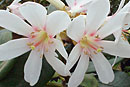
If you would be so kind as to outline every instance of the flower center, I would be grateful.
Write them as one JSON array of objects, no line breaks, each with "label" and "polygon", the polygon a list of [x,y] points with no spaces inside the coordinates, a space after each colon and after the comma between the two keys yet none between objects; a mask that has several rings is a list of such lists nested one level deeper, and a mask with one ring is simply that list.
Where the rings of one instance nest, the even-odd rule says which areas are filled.
[{"label": "flower center", "polygon": [[51,44],[54,42],[52,41],[51,40],[52,37],[51,37],[47,34],[48,33],[43,30],[37,30],[36,32],[32,32],[29,37],[30,39],[30,41],[27,45],[33,50],[40,45],[45,46],[43,45]]},{"label": "flower center", "polygon": [[82,48],[84,53],[87,55],[91,56],[92,52],[97,54],[97,52],[101,52],[103,49],[103,47],[99,46],[100,39],[96,36],[95,38],[94,34],[92,34],[88,35],[83,36],[83,38],[81,39],[79,43],[80,43],[81,48]]}]

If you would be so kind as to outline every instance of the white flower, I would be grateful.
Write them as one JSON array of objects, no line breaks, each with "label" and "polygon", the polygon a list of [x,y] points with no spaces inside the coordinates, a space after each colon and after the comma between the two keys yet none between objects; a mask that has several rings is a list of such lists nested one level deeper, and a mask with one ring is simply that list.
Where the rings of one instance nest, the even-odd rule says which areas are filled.
[{"label": "white flower", "polygon": [[103,26],[102,25],[104,22],[110,10],[110,5],[109,0],[94,0],[96,1],[92,2],[90,7],[88,10],[86,17],[86,19],[84,19],[84,16],[79,16],[73,20],[69,27],[68,26],[67,34],[71,39],[77,42],[77,43],[70,53],[66,66],[66,71],[70,70],[78,60],[77,68],[76,66],[76,68],[69,80],[68,85],[68,87],[77,87],[82,81],[89,64],[89,60],[91,59],[94,64],[94,65],[100,81],[106,84],[113,81],[114,79],[114,75],[111,64],[109,62],[102,53],[108,53],[108,54],[117,56],[129,58],[130,56],[130,46],[122,43],[117,44],[113,41],[102,40],[106,37],[110,35],[114,32],[120,29],[122,26],[124,19],[127,14],[128,13],[118,13]]},{"label": "white flower", "polygon": [[26,37],[27,38],[23,38],[9,41],[7,43],[0,45],[0,61],[8,60],[14,58],[23,54],[29,51],[30,50],[32,50],[27,61],[25,65],[24,72],[24,77],[26,81],[30,83],[31,87],[32,86],[37,83],[38,80],[40,75],[42,63],[42,56],[44,55],[49,64],[53,67],[53,69],[57,71],[60,74],[64,76],[68,75],[69,73],[69,71],[66,75],[64,72],[65,64],[57,58],[55,57],[59,56],[55,53],[56,48],[62,56],[66,59],[68,55],[63,46],[62,42],[54,38],[55,35],[66,29],[68,25],[71,21],[69,17],[66,12],[60,11],[55,11],[48,15],[46,15],[47,13],[46,8],[41,5],[36,3],[30,2],[26,2],[19,8],[20,12],[25,19],[30,23],[30,25],[23,21],[22,19],[15,15],[6,11],[2,10],[0,10],[0,26],[5,28],[13,32]]},{"label": "white flower", "polygon": [[18,16],[23,19],[25,18],[20,14],[19,9],[19,7],[23,4],[18,3],[22,0],[15,0],[11,3],[12,4],[7,7],[7,11],[9,11],[14,14]]},{"label": "white flower", "polygon": [[66,0],[67,5],[68,3],[69,8],[69,12],[70,12],[72,16],[74,16],[78,13],[82,12],[86,13],[87,9],[88,9],[89,5],[92,1],[93,0]]},{"label": "white flower", "polygon": [[[123,2],[125,2],[125,0],[122,0],[121,4],[120,4],[119,8],[117,11],[114,15],[116,15],[117,13],[122,13],[125,12],[129,14],[125,17],[123,25],[121,29],[122,29],[114,33],[114,36],[115,36],[116,40],[117,43],[119,43],[121,42],[125,44],[129,44],[129,42],[127,40],[124,36],[123,37],[121,37],[121,34],[122,34],[122,30],[126,30],[127,31],[127,29],[129,29],[130,28],[130,1],[124,7],[122,5]],[[122,7],[121,6],[122,6]],[[123,8],[122,8],[123,7]]]},{"label": "white flower", "polygon": [[121,38],[122,30],[124,30],[128,31],[126,30],[130,28],[130,0],[123,8],[123,6],[125,2],[125,0],[122,0],[120,4],[118,9],[114,15],[112,16],[110,16],[106,19],[108,20],[112,18],[113,18],[113,16],[114,16],[118,13],[126,13],[124,12],[128,13],[126,17],[125,16],[123,25],[120,30],[119,30],[115,32],[114,33],[115,38],[116,38],[115,42],[118,43],[122,42],[126,44],[128,44],[128,42],[123,35],[123,38],[122,36]]}]

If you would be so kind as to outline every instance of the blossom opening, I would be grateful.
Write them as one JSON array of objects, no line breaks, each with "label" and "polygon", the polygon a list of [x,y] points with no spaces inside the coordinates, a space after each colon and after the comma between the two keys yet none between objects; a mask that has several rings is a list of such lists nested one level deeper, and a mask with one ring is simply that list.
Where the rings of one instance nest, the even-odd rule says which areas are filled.
[{"label": "blossom opening", "polygon": [[[42,29],[43,30],[36,29],[36,27],[34,28],[35,32],[33,32],[29,35],[30,41],[30,42],[26,44],[33,50],[37,47],[41,45],[44,47],[44,46],[49,44],[53,44],[53,41],[52,41],[50,36],[48,35],[46,31]],[[47,50],[46,48],[45,50]]]},{"label": "blossom opening", "polygon": [[[79,41],[80,45],[83,50],[85,54],[91,56],[92,50],[93,52],[93,53],[101,52],[103,49],[103,47],[99,46],[99,44],[100,38],[97,38],[97,36],[95,36],[95,32],[94,32],[89,35],[87,35],[87,34],[83,36],[83,38]],[[94,50],[95,51],[93,51],[93,50]]]}]

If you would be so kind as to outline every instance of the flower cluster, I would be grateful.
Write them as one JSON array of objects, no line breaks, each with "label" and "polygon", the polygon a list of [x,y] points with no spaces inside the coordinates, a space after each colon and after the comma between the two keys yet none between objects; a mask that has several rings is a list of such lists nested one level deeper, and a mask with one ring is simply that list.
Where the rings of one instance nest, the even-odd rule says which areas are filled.
[{"label": "flower cluster", "polygon": [[[1,45],[0,46],[0,61],[8,60],[14,58],[23,54],[29,51],[31,51],[24,68],[24,79],[32,86],[36,84],[39,79],[40,74],[42,67],[42,59],[44,55],[47,61],[53,68],[56,72],[63,76],[71,76],[68,83],[68,87],[77,87],[82,81],[89,65],[90,59],[93,63],[100,81],[106,84],[114,80],[114,75],[111,64],[109,62],[102,53],[106,53],[111,55],[118,56],[126,58],[130,58],[130,46],[127,40],[123,40],[122,33],[125,32],[129,32],[130,22],[130,1],[123,7],[125,0],[122,0],[118,10],[114,15],[108,17],[110,10],[110,4],[109,0],[66,0],[67,6],[60,0],[47,0],[60,10],[54,11],[48,15],[46,8],[40,4],[33,2],[26,2],[22,4],[19,3],[19,0],[15,0],[8,8],[7,10],[0,10],[0,26],[20,35],[23,35],[23,38],[11,40]],[[64,31],[65,30],[68,37],[72,40],[76,42],[76,44],[68,56],[68,55],[61,40],[54,37]],[[57,58],[58,56],[56,49],[62,56],[66,60],[66,64]],[[115,37],[114,41],[107,40],[103,39],[113,34]],[[70,69],[77,63],[76,69],[71,75]]]}]

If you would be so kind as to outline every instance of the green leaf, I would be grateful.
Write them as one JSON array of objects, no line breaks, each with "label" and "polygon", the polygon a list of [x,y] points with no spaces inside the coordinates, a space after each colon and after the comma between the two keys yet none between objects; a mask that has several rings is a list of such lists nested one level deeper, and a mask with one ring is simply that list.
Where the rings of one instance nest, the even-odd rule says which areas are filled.
[{"label": "green leaf", "polygon": [[90,74],[86,74],[83,81],[80,85],[80,86],[85,87],[98,87],[98,82],[94,76],[95,75]]},{"label": "green leaf", "polygon": [[[89,65],[87,72],[89,73],[94,72],[95,72],[95,68],[92,62],[90,62]],[[116,63],[114,64],[116,64],[123,60],[123,58],[117,58]],[[110,64],[113,64],[114,60],[114,58],[109,60]]]},{"label": "green leaf", "polygon": [[105,84],[101,83],[100,82],[99,87],[130,87],[130,77],[127,73],[119,71],[116,71],[115,74],[115,80],[109,84]]},{"label": "green leaf", "polygon": [[[0,61],[0,80],[4,78],[9,72],[13,67],[16,60],[14,59],[6,61]],[[2,44],[12,39],[12,33],[9,31],[5,29],[1,29],[3,30],[0,30],[0,44]]]},{"label": "green leaf", "polygon": [[0,80],[2,80],[9,72],[13,67],[16,60],[14,59],[6,61],[4,61],[2,62],[1,60],[0,65]]},{"label": "green leaf", "polygon": [[3,30],[0,30],[0,44],[2,44],[12,39],[12,33],[9,31],[5,29],[1,29]]}]

